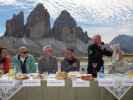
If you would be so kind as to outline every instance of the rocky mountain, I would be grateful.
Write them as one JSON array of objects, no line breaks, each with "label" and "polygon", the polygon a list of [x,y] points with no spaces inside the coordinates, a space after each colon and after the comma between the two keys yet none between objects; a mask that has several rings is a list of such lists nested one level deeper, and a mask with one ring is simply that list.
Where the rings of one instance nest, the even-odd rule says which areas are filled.
[{"label": "rocky mountain", "polygon": [[68,11],[64,10],[65,11],[62,11],[58,18],[56,20],[52,29],[52,33],[54,34],[55,38],[60,40],[62,41],[69,42],[71,43],[76,42],[77,39],[79,39],[86,43],[88,42],[88,38],[87,34],[84,33],[82,29],[83,28],[78,27],[76,22],[74,18],[72,17]]},{"label": "rocky mountain", "polygon": [[33,53],[37,56],[41,54],[41,48],[46,45],[51,44],[54,49],[54,54],[58,56],[62,56],[62,49],[69,47],[74,48],[78,55],[86,55],[87,51],[88,40],[89,38],[86,32],[83,32],[82,28],[78,26],[75,20],[68,11],[65,10],[61,12],[61,13],[57,19],[56,19],[52,28],[49,26],[51,26],[50,21],[50,15],[46,8],[42,5],[44,4],[38,4],[31,12],[28,17],[27,20],[26,24],[24,26],[24,14],[25,13],[21,12],[18,14],[13,16],[13,18],[12,18],[6,22],[6,30],[5,35],[1,38],[0,39],[0,43],[4,44],[9,48],[9,52],[10,51],[13,53],[17,51],[16,48],[20,47],[21,46],[27,46],[31,51]]},{"label": "rocky mountain", "polygon": [[6,29],[5,36],[9,36],[18,37],[23,37],[24,36],[23,31],[24,33],[24,14],[25,13],[21,12],[20,13],[16,15],[14,14],[12,18],[9,20],[7,20],[6,25]]},{"label": "rocky mountain", "polygon": [[26,30],[25,28],[26,31],[25,32],[26,37],[35,38],[40,38],[47,37],[49,36],[50,28],[50,16],[47,10],[47,9],[44,8],[43,4],[38,4],[33,10],[30,14],[27,19],[27,22],[25,26]]},{"label": "rocky mountain", "polygon": [[116,37],[111,41],[111,44],[115,44],[119,43],[122,50],[127,53],[133,53],[133,44],[132,46],[133,40],[133,36],[124,35],[120,35]]}]

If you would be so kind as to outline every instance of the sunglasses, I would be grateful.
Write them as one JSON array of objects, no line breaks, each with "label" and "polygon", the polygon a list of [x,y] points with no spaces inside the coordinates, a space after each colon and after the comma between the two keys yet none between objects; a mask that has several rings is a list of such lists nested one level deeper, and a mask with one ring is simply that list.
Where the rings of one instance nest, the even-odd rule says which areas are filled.
[{"label": "sunglasses", "polygon": [[21,54],[27,54],[29,52],[21,52]]}]

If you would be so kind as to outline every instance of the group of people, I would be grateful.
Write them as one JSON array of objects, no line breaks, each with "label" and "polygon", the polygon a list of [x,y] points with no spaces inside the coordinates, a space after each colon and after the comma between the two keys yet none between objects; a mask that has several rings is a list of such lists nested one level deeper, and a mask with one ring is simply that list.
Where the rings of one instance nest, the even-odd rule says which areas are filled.
[{"label": "group of people", "polygon": [[[56,57],[53,56],[53,48],[50,46],[52,45],[48,45],[44,47],[43,46],[42,53],[37,62],[35,59],[30,53],[28,48],[23,46],[18,49],[18,51],[17,55],[11,58],[8,53],[6,48],[0,47],[0,70],[2,70],[4,74],[8,73],[11,66],[13,66],[17,74],[18,73],[36,73],[37,71],[37,66],[36,61],[38,64],[38,69],[39,73],[47,72],[50,73],[55,73],[58,71],[58,67],[59,65]],[[96,35],[92,37],[91,42],[88,47],[88,66],[87,70],[89,74],[91,74],[95,77],[97,77],[97,72],[98,72],[102,69],[103,73],[104,71],[104,62],[103,57],[104,55],[108,56],[112,56],[113,55],[113,51],[110,47],[105,45],[103,41],[102,43],[101,37],[100,35]],[[80,60],[76,57],[74,49],[70,48],[67,48],[63,50],[64,58],[61,62],[61,71],[67,72],[74,71],[79,71],[80,69]]]},{"label": "group of people", "polygon": [[[53,49],[50,45],[46,45],[48,46],[43,47],[42,51],[42,55],[39,57],[38,61],[35,60],[35,59],[30,53],[28,48],[23,46],[18,49],[18,54],[11,58],[8,53],[6,48],[0,47],[0,70],[2,70],[4,75],[5,74],[8,73],[10,68],[12,67],[14,68],[16,73],[36,73],[38,68],[39,74],[40,73],[46,72],[51,73],[56,73],[58,70],[58,63],[57,58],[53,56]],[[63,52],[64,52],[64,58],[61,62],[61,71],[67,72],[72,71],[79,71],[80,66],[80,62],[75,55],[74,50],[70,48],[66,48]],[[35,63],[37,62],[37,64]],[[38,67],[37,66],[38,64]]]},{"label": "group of people", "polygon": [[[53,48],[50,46],[45,46],[43,49],[43,55],[39,58],[38,63],[38,68],[40,73],[46,72],[51,73],[56,73],[58,71],[58,67],[59,65],[57,60],[56,57],[53,56]],[[80,66],[80,62],[76,56],[75,57],[75,53],[74,50],[70,48],[67,48],[63,50],[64,58],[61,62],[61,66],[59,67],[61,67],[61,71],[67,72],[72,71],[79,71]]]}]

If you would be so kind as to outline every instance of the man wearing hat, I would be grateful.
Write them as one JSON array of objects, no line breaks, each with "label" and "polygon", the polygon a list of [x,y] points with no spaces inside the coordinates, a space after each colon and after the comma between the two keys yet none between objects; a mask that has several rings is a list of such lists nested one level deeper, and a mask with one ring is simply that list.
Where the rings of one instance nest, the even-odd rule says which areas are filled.
[{"label": "man wearing hat", "polygon": [[15,68],[17,73],[35,73],[36,71],[35,59],[34,58],[30,53],[29,55],[29,51],[28,48],[27,48],[23,46],[24,47],[20,47],[18,51],[18,54],[14,57],[13,58],[13,64]]}]

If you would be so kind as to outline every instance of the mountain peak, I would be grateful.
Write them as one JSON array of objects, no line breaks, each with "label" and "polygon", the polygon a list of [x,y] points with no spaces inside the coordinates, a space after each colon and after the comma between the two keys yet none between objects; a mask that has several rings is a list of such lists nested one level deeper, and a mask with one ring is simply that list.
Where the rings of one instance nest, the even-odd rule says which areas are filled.
[{"label": "mountain peak", "polygon": [[63,10],[59,16],[55,21],[52,31],[53,33],[57,40],[58,38],[59,40],[72,43],[72,42],[74,43],[77,39],[81,40],[86,43],[88,42],[88,37],[83,31],[81,27],[78,27],[76,21],[67,10]]},{"label": "mountain peak", "polygon": [[57,19],[55,20],[54,27],[72,27],[70,28],[77,26],[75,19],[73,18],[67,10],[63,10]]},{"label": "mountain peak", "polygon": [[130,53],[132,53],[133,51],[133,44],[132,46],[133,40],[133,36],[127,35],[122,35],[124,34],[120,35],[119,35],[112,40],[111,43],[112,44],[120,44],[121,49],[125,52]]},{"label": "mountain peak", "polygon": [[44,10],[45,8],[43,4],[42,3],[38,3],[40,4],[37,4],[33,11],[38,10]]},{"label": "mountain peak", "polygon": [[27,20],[26,27],[26,31],[25,33],[27,37],[36,38],[41,38],[49,34],[50,26],[50,15],[46,8],[42,5],[44,4],[39,3],[32,11],[28,17]]},{"label": "mountain peak", "polygon": [[21,11],[17,14],[13,14],[13,17],[11,19],[7,20],[6,25],[6,29],[5,36],[10,36],[19,37],[23,37],[24,27],[24,15],[23,11]]},{"label": "mountain peak", "polygon": [[63,10],[60,15],[69,16],[71,16],[69,12],[67,10]]}]

